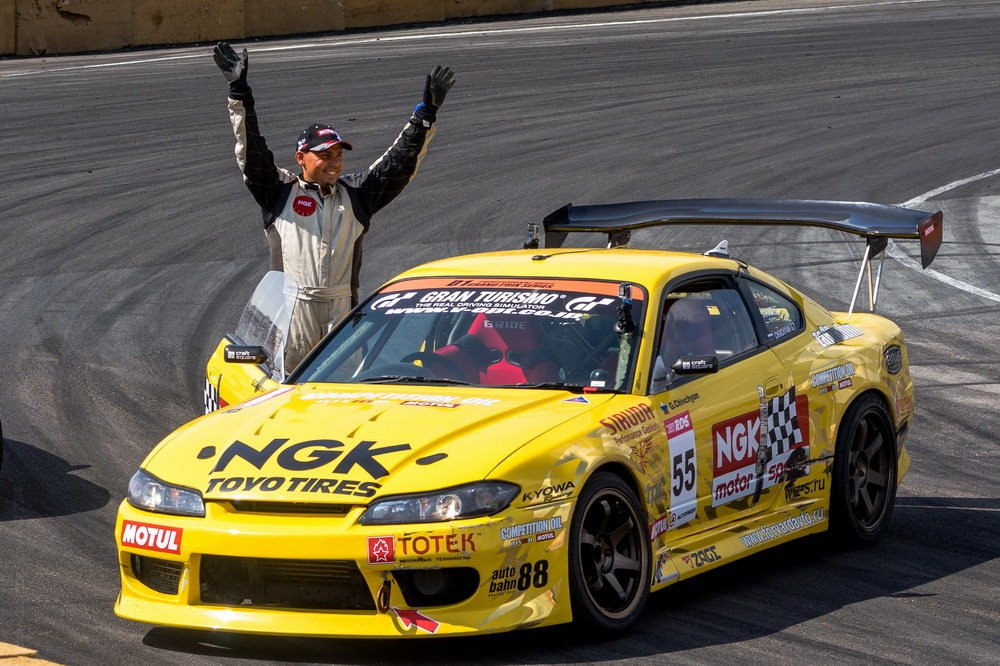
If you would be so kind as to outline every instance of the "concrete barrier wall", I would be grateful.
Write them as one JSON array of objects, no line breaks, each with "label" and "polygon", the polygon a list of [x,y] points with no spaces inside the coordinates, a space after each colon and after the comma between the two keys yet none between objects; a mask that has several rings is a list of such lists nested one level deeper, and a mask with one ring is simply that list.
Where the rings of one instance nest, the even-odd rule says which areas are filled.
[{"label": "concrete barrier wall", "polygon": [[308,33],[329,32],[413,23],[432,23],[453,19],[637,4],[637,0],[245,0],[0,0],[0,55],[26,56],[120,49],[135,46],[165,45]]}]

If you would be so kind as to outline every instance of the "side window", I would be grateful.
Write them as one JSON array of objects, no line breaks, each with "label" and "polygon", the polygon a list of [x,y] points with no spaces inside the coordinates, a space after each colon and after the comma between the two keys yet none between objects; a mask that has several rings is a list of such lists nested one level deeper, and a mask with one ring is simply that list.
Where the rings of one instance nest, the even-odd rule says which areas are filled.
[{"label": "side window", "polygon": [[753,300],[763,320],[768,342],[772,343],[792,335],[803,328],[802,316],[798,308],[791,300],[770,288],[756,282],[746,281]]},{"label": "side window", "polygon": [[716,356],[720,364],[757,346],[757,339],[750,316],[738,291],[720,282],[713,282],[690,285],[666,295],[661,313],[660,336],[657,346],[654,369],[651,378],[651,392],[661,392],[675,377],[670,368],[677,360],[687,356]]}]

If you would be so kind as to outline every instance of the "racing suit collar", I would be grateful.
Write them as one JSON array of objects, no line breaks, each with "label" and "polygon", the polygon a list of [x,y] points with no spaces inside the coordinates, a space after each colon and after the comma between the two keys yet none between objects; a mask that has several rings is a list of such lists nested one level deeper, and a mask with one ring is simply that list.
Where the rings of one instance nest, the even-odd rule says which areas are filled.
[{"label": "racing suit collar", "polygon": [[336,190],[335,185],[320,185],[320,184],[304,180],[300,174],[297,178],[301,188],[307,191],[319,193],[320,196],[325,197],[335,194]]}]

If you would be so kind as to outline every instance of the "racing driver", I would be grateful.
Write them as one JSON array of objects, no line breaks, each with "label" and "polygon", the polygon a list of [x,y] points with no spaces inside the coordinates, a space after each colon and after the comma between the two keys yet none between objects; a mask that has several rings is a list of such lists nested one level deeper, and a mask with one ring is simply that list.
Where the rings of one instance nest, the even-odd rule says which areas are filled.
[{"label": "racing driver", "polygon": [[415,174],[432,136],[436,113],[455,80],[451,68],[436,66],[427,77],[422,98],[398,137],[385,153],[364,171],[343,175],[343,151],[353,147],[328,124],[312,124],[300,132],[294,157],[301,170],[298,175],[275,165],[274,157],[259,129],[251,88],[247,83],[248,55],[245,49],[238,55],[229,43],[219,42],[214,50],[214,59],[229,84],[228,110],[236,140],[236,158],[246,185],[261,208],[272,270],[284,271],[300,285],[285,347],[284,366],[287,371],[297,365],[319,339],[357,303],[362,240],[373,215],[397,196]]}]

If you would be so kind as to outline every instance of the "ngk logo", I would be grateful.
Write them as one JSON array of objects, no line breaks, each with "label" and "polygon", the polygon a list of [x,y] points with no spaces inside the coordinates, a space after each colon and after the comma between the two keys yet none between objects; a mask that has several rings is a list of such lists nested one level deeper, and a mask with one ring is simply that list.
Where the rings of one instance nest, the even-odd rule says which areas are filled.
[{"label": "ngk logo", "polygon": [[759,411],[754,411],[713,425],[714,461],[714,476],[737,470],[755,462],[760,438],[760,418]]},{"label": "ngk logo", "polygon": [[182,529],[124,520],[122,528],[121,545],[130,547],[166,553],[179,554],[182,533]]},{"label": "ngk logo", "polygon": [[293,202],[292,208],[298,215],[307,217],[312,215],[317,210],[317,202],[310,197],[303,195],[297,197]]}]

